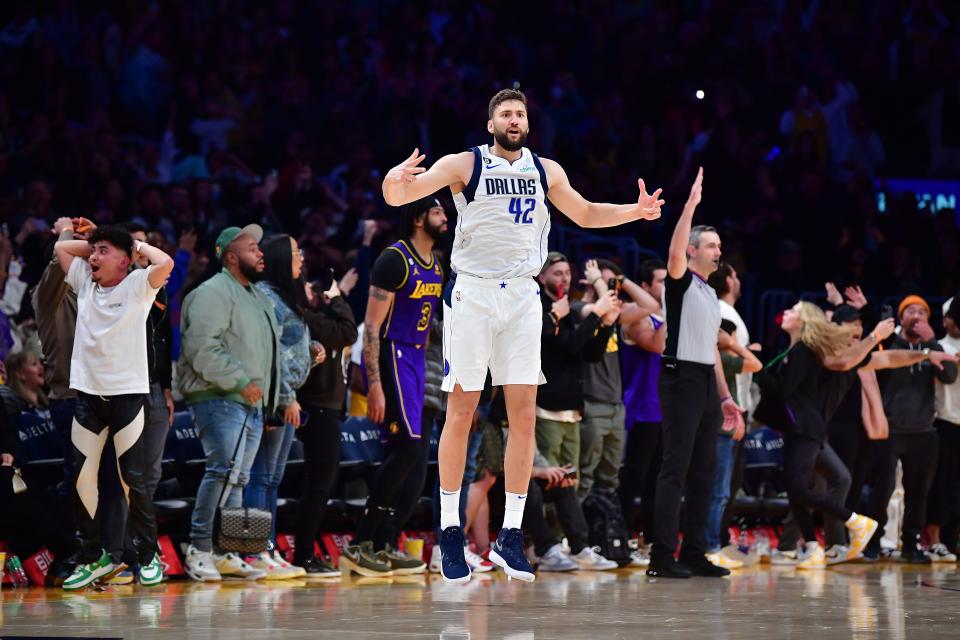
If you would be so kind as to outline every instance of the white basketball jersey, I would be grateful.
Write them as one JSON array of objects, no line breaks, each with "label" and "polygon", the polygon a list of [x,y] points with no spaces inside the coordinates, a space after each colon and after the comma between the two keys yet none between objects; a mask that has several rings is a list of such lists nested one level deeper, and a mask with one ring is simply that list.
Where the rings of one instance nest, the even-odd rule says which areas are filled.
[{"label": "white basketball jersey", "polygon": [[480,278],[500,279],[537,276],[546,260],[550,218],[546,202],[547,179],[540,159],[527,148],[522,149],[521,157],[512,164],[505,159],[491,154],[488,145],[472,148],[474,156],[474,169],[469,183],[462,192],[454,195],[458,216],[451,259],[452,271]]}]

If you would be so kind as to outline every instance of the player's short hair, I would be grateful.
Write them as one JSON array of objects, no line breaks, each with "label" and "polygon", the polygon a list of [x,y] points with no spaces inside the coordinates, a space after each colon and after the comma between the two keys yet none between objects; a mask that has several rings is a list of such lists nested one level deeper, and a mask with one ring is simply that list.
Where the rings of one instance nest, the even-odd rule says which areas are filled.
[{"label": "player's short hair", "polygon": [[705,233],[718,233],[715,227],[707,225],[697,225],[692,228],[690,233],[688,245],[699,248],[701,236]]},{"label": "player's short hair", "polygon": [[506,101],[515,100],[522,102],[526,108],[527,104],[527,99],[522,91],[515,89],[502,89],[495,94],[490,100],[488,110],[488,117],[492,120],[495,111],[499,105]]},{"label": "player's short hair", "polygon": [[721,261],[718,266],[717,270],[712,273],[708,278],[707,282],[715,291],[719,298],[730,292],[729,286],[727,281],[728,277],[732,275],[734,271],[733,267],[727,262]]},{"label": "player's short hair", "polygon": [[663,270],[667,269],[667,264],[662,260],[658,258],[651,258],[644,261],[640,264],[638,278],[639,276],[639,282],[647,284],[649,286],[653,284],[654,274],[656,270]]},{"label": "player's short hair", "polygon": [[95,229],[88,240],[89,244],[92,246],[99,242],[105,242],[126,253],[128,257],[132,258],[133,240],[129,232],[116,226],[100,226]]},{"label": "player's short hair", "polygon": [[435,207],[443,207],[434,196],[427,196],[402,206],[400,221],[400,232],[401,238],[411,238],[413,235],[416,221],[426,216],[430,210]]}]

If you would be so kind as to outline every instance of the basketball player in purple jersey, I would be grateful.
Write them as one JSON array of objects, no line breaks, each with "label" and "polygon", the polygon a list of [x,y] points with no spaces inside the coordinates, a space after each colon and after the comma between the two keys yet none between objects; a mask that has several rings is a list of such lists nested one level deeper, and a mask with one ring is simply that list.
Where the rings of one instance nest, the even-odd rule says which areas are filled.
[{"label": "basketball player in purple jersey", "polygon": [[341,557],[341,568],[369,576],[422,573],[427,566],[419,559],[414,559],[394,547],[401,526],[410,515],[423,487],[429,450],[430,426],[421,424],[426,380],[425,350],[432,318],[439,306],[444,273],[433,251],[434,244],[447,230],[447,220],[442,207],[434,197],[424,197],[404,207],[402,222],[402,239],[386,248],[374,263],[365,321],[363,358],[368,388],[368,417],[380,426],[386,445],[386,456],[373,482],[364,514],[358,524],[356,540]]},{"label": "basketball player in purple jersey", "polygon": [[500,90],[489,102],[487,129],[494,143],[443,157],[428,169],[419,166],[425,158],[417,151],[386,174],[382,187],[386,203],[398,207],[450,186],[458,211],[450,280],[444,291],[444,390],[449,392],[446,419],[439,450],[442,575],[446,581],[464,583],[471,577],[463,555],[464,540],[458,513],[459,494],[466,455],[468,433],[489,368],[493,385],[503,387],[511,434],[505,452],[505,520],[489,557],[511,577],[532,581],[535,577],[524,555],[520,527],[535,447],[534,430],[537,385],[545,381],[540,370],[540,336],[542,329],[542,309],[536,280],[546,257],[550,222],[546,199],[581,227],[610,227],[638,220],[652,220],[660,217],[660,190],[648,195],[641,179],[637,203],[622,205],[589,202],[573,189],[559,163],[540,158],[524,146],[529,130],[525,95],[518,90]]}]

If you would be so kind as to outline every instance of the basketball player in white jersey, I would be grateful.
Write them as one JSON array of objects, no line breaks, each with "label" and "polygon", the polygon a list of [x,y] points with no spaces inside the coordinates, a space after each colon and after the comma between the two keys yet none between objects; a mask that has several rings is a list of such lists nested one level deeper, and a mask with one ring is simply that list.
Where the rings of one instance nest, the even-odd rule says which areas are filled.
[{"label": "basketball player in white jersey", "polygon": [[510,430],[504,461],[506,498],[504,525],[489,555],[509,576],[532,582],[534,572],[524,556],[521,522],[535,447],[535,406],[537,385],[546,382],[540,370],[542,310],[536,279],[546,258],[550,219],[546,199],[581,227],[610,227],[638,220],[655,220],[661,215],[660,189],[649,195],[640,179],[638,202],[625,205],[588,202],[571,186],[562,167],[554,161],[539,158],[524,146],[529,130],[525,96],[520,91],[507,89],[497,93],[489,103],[487,130],[494,138],[493,144],[442,157],[429,169],[419,166],[425,158],[418,150],[386,174],[383,184],[385,203],[398,207],[450,186],[458,212],[452,259],[452,276],[444,292],[444,391],[449,392],[446,419],[439,447],[442,576],[449,582],[468,582],[471,573],[462,553],[465,543],[457,510],[470,426],[489,368],[493,385],[503,388]]}]

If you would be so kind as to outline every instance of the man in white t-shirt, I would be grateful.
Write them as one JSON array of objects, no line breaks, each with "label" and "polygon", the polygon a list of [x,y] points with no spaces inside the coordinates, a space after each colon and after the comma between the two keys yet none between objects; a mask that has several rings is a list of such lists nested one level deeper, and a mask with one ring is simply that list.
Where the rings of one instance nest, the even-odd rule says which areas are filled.
[{"label": "man in white t-shirt", "polygon": [[[141,439],[144,423],[144,402],[149,386],[145,323],[157,293],[168,277],[175,263],[161,250],[132,239],[128,232],[114,227],[98,227],[88,240],[58,240],[54,251],[66,276],[65,283],[77,293],[78,313],[70,370],[70,386],[78,395],[71,435],[74,451],[74,476],[77,490],[76,511],[79,565],[64,583],[64,589],[77,591],[123,568],[118,558],[112,558],[100,547],[98,471],[101,455],[108,437],[113,437],[121,481],[129,505],[134,547],[138,557],[141,585],[160,584],[163,574],[157,547],[157,530],[152,501],[144,485],[145,462]],[[135,253],[146,257],[151,264],[145,269],[131,270]]]},{"label": "man in white t-shirt", "polygon": [[[927,553],[932,562],[956,562],[958,530],[960,526],[960,449],[960,379],[948,385],[937,380],[936,385],[936,419],[934,423],[939,439],[937,472],[930,493],[926,530],[929,546]],[[943,322],[946,334],[939,342],[945,353],[952,355],[960,355],[960,299],[955,297],[947,300],[943,305]]]}]

